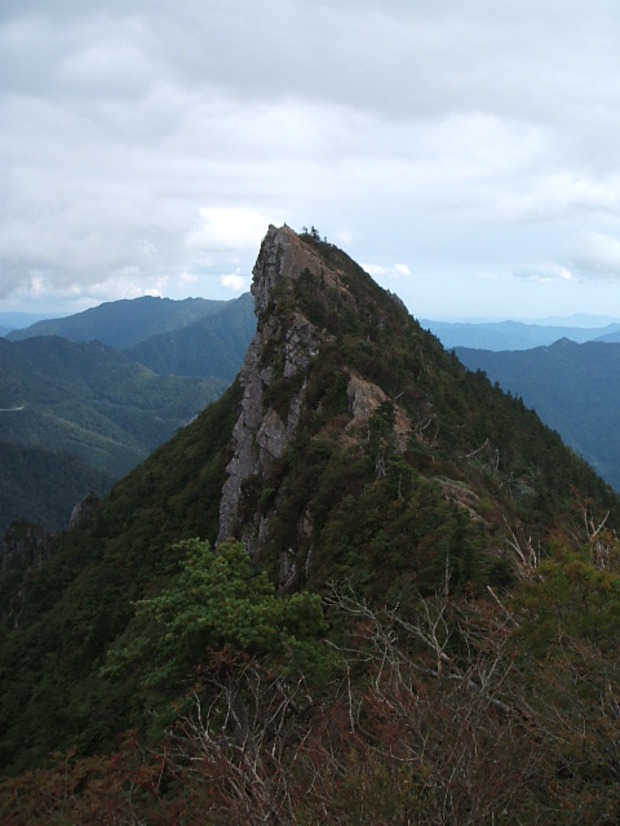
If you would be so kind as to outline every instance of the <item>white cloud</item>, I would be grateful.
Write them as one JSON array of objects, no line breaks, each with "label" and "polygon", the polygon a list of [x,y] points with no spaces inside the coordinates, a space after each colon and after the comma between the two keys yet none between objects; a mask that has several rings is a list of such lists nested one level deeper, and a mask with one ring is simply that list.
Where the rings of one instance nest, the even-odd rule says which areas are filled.
[{"label": "white cloud", "polygon": [[[457,292],[463,305],[482,289],[479,273],[496,273],[514,284],[506,314],[531,303],[535,282],[576,283],[588,276],[620,274],[620,85],[620,14],[607,0],[584,3],[523,0],[519,4],[450,0],[437,4],[400,0],[343,0],[317,3],[310,0],[230,0],[224,3],[106,0],[50,2],[4,0],[0,17],[0,301],[69,301],[71,296],[118,295],[118,291],[225,291],[238,288],[218,277],[247,278],[268,223],[314,226],[361,261],[408,261],[416,276],[414,291],[404,264],[366,266],[377,278],[392,282],[427,314]],[[506,293],[487,284],[488,301],[507,302]],[[529,262],[569,262],[530,266]]]},{"label": "white cloud", "polygon": [[563,265],[551,262],[536,264],[513,271],[517,278],[535,282],[542,284],[567,282],[574,280],[574,275]]},{"label": "white cloud", "polygon": [[249,279],[238,274],[229,274],[219,276],[219,283],[227,289],[240,293],[248,290],[250,285]]},{"label": "white cloud", "polygon": [[206,251],[235,250],[249,246],[255,248],[260,242],[266,231],[268,221],[265,215],[256,210],[245,208],[201,208],[199,212],[200,216],[199,220],[186,236],[186,246],[191,249],[197,249]]},{"label": "white cloud", "polygon": [[590,231],[580,234],[573,244],[572,253],[575,264],[585,276],[605,276],[620,277],[620,239],[601,232]]},{"label": "white cloud", "polygon": [[395,264],[391,266],[372,264],[362,264],[363,269],[376,279],[378,280],[387,279],[398,279],[412,275],[409,268],[406,264]]}]

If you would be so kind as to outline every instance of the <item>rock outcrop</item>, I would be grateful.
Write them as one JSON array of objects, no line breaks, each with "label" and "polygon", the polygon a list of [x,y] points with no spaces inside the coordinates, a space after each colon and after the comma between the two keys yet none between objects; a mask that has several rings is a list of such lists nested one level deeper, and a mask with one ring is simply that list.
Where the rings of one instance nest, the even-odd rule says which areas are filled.
[{"label": "rock outcrop", "polygon": [[[221,496],[219,542],[231,537],[240,538],[252,553],[269,536],[269,514],[249,513],[243,504],[247,489],[259,487],[259,494],[268,489],[297,433],[306,398],[308,372],[323,346],[332,344],[335,337],[311,322],[292,298],[295,282],[307,275],[319,278],[325,289],[337,294],[348,306],[355,307],[355,300],[336,268],[331,268],[312,246],[286,226],[279,228],[270,226],[262,245],[254,268],[251,291],[254,296],[258,327],[240,372],[243,395],[232,438],[233,454],[227,468],[227,477]],[[358,432],[388,396],[379,386],[347,370],[347,401],[351,419],[347,432],[351,435]],[[398,442],[404,446],[409,426],[408,417],[398,407],[395,427]],[[277,384],[297,388],[288,396],[286,410],[282,410],[277,397],[270,399]],[[283,580],[290,579],[294,574],[285,552],[280,564]],[[302,529],[306,534],[311,532],[307,518]]]},{"label": "rock outcrop", "polygon": [[[241,523],[241,509],[244,486],[252,481],[264,485],[279,461],[283,459],[297,428],[307,383],[302,380],[300,388],[291,400],[285,417],[265,400],[266,393],[277,378],[290,380],[299,375],[303,375],[319,351],[322,338],[320,331],[302,314],[294,311],[285,326],[277,313],[266,314],[270,305],[277,304],[279,287],[282,299],[296,279],[306,270],[316,275],[322,270],[319,256],[301,242],[295,232],[287,227],[277,228],[270,226],[262,245],[253,273],[252,293],[255,300],[255,311],[259,321],[257,332],[248,350],[240,375],[243,394],[240,413],[233,431],[233,456],[227,468],[228,477],[222,491],[220,506],[220,529],[218,542],[232,536],[239,536],[253,552],[259,527],[257,516]],[[276,376],[274,366],[267,357],[268,350],[276,344],[282,361],[280,376]]]}]

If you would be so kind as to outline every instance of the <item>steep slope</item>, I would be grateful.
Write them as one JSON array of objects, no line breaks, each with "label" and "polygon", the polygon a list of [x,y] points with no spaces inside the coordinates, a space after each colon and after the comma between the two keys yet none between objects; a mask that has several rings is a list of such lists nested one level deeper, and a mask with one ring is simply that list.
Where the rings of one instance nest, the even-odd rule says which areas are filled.
[{"label": "steep slope", "polygon": [[250,293],[228,303],[218,312],[199,320],[188,326],[152,337],[123,351],[129,359],[143,364],[158,373],[186,376],[211,377],[232,381],[238,372],[246,351],[256,329],[256,322]]},{"label": "steep slope", "polygon": [[73,455],[38,447],[0,441],[0,537],[4,536],[11,523],[20,520],[27,520],[49,531],[67,528],[73,508],[90,493],[100,496],[109,491],[114,481],[113,477]]},{"label": "steep slope", "polygon": [[256,265],[253,288],[260,326],[242,369],[243,405],[233,436],[234,452],[220,507],[220,539],[237,535],[290,586],[308,581],[318,587],[339,572],[351,575],[361,587],[398,602],[409,589],[439,588],[447,547],[458,546],[462,559],[451,558],[453,585],[505,574],[505,559],[496,550],[503,547],[506,525],[543,532],[573,500],[572,487],[614,501],[609,489],[521,404],[468,372],[410,317],[402,303],[379,287],[342,252],[309,236],[299,238],[286,227],[268,232]]},{"label": "steep slope", "polygon": [[523,352],[495,352],[457,348],[456,353],[461,361],[472,370],[479,369],[484,371],[491,381],[498,382],[503,389],[521,397],[526,405],[535,410],[544,422],[558,431],[567,444],[588,461],[615,489],[620,491],[620,344],[595,342],[590,342],[579,345],[564,339],[548,347],[542,347]]},{"label": "steep slope", "polygon": [[[489,585],[502,589],[517,580],[515,547],[539,557],[552,549],[587,501],[609,511],[609,525],[618,524],[618,501],[612,491],[519,401],[506,396],[481,374],[471,374],[429,334],[421,329],[398,299],[380,288],[342,251],[309,235],[298,236],[287,227],[270,227],[257,258],[252,288],[259,325],[238,379],[225,395],[115,487],[92,516],[64,536],[55,537],[38,569],[11,567],[3,605],[0,763],[14,770],[38,763],[52,749],[74,746],[86,753],[111,747],[115,735],[131,725],[158,724],[152,709],[177,696],[178,685],[141,688],[142,665],[116,682],[100,671],[109,650],[119,643],[140,640],[145,630],[130,603],[163,592],[177,581],[180,559],[174,540],[200,536],[212,542],[232,537],[244,540],[256,563],[264,564],[283,595],[307,586],[323,594],[333,582],[348,586],[374,606],[399,604],[411,611],[423,597],[441,593],[447,599],[473,599]],[[211,655],[199,644],[186,655],[202,665]],[[226,658],[218,675],[228,680]]]},{"label": "steep slope", "polygon": [[[7,462],[3,467],[3,506],[0,510],[0,538],[12,519],[25,517],[39,521],[51,530],[66,527],[73,505],[91,491],[101,494],[198,413],[224,391],[224,381],[158,375],[138,365],[128,363],[122,355],[97,343],[74,343],[60,337],[38,337],[19,342],[0,341],[0,439]],[[39,512],[35,506],[36,501],[44,505]]]},{"label": "steep slope", "polygon": [[434,321],[421,318],[420,322],[424,329],[428,329],[439,338],[446,349],[461,347],[495,351],[524,350],[542,346],[548,346],[562,338],[566,338],[578,343],[594,340],[601,340],[618,335],[618,322],[598,327],[582,327],[556,324],[550,325],[539,323],[524,323],[512,321],[472,323]]},{"label": "steep slope", "polygon": [[64,318],[41,320],[24,329],[15,330],[8,335],[9,340],[17,341],[38,336],[61,336],[73,341],[100,341],[106,345],[120,349],[129,347],[152,336],[182,328],[210,315],[218,313],[226,306],[227,302],[195,298],[190,298],[180,301],[149,296],[139,298],[108,302],[82,312]]}]

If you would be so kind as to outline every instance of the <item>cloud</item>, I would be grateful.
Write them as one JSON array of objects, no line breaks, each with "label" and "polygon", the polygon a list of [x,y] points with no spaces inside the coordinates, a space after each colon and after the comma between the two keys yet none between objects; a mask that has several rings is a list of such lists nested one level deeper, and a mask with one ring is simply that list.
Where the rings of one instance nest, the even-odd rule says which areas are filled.
[{"label": "cloud", "polygon": [[220,284],[227,289],[240,293],[249,290],[249,279],[236,273],[235,274],[221,275],[219,279]]},{"label": "cloud", "polygon": [[575,277],[566,267],[560,264],[549,262],[534,265],[515,270],[513,273],[517,278],[542,284],[553,283],[559,283],[573,281]]},{"label": "cloud", "polygon": [[[248,278],[268,223],[315,226],[361,261],[415,261],[415,296],[403,264],[366,266],[376,276],[412,293],[417,308],[427,300],[440,308],[448,293],[473,296],[483,283],[476,273],[497,273],[515,284],[507,313],[532,293],[531,282],[564,282],[619,273],[620,203],[620,91],[615,79],[620,73],[620,17],[612,3],[596,0],[586,6],[567,0],[561,14],[550,0],[505,4],[484,0],[435,4],[403,0],[321,0],[230,0],[226,3],[102,0],[62,2],[4,0],[0,17],[0,300],[67,301],[126,290],[225,291],[238,288],[219,277]],[[529,261],[569,263],[530,266]]]},{"label": "cloud", "polygon": [[409,267],[404,264],[395,264],[391,266],[378,265],[374,264],[362,264],[363,269],[378,280],[387,279],[399,279],[405,277],[409,277],[411,274]]},{"label": "cloud", "polygon": [[586,277],[599,277],[603,276],[620,277],[620,239],[601,232],[590,231],[581,233],[573,244],[572,254],[575,264]]},{"label": "cloud", "polygon": [[224,208],[201,208],[199,212],[199,219],[187,235],[185,241],[187,248],[209,251],[229,250],[233,251],[249,246],[256,248],[264,235],[269,222],[266,216],[258,211],[247,208],[222,207]]}]

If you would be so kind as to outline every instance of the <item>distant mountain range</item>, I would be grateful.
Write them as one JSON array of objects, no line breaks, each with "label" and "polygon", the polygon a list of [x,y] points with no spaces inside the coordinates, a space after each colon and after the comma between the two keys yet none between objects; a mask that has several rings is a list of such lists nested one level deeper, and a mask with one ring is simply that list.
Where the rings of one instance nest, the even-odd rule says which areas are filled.
[{"label": "distant mountain range", "polygon": [[0,461],[3,471],[0,481],[0,538],[12,520],[26,518],[53,530],[66,525],[73,506],[89,492],[101,494],[221,394],[237,373],[256,326],[250,294],[231,301],[184,300],[147,298],[107,303],[74,316],[39,321],[0,340]]},{"label": "distant mountain range", "polygon": [[228,302],[194,298],[177,301],[166,298],[145,296],[140,298],[107,302],[79,313],[61,318],[41,320],[23,329],[14,330],[7,337],[13,341],[44,335],[58,335],[73,341],[97,340],[118,349],[124,349],[158,334],[186,327],[198,320],[220,312]]},{"label": "distant mountain range", "polygon": [[230,382],[236,376],[256,328],[256,319],[253,308],[253,301],[249,292],[237,299],[223,304],[217,313],[212,313],[188,325],[152,336],[124,350],[129,359],[143,364],[158,373],[200,377],[213,376]]},{"label": "distant mountain range", "polygon": [[[25,517],[42,522],[46,528],[55,528],[67,522],[73,505],[90,491],[102,493],[218,396],[228,384],[225,380],[158,375],[144,366],[128,362],[124,355],[99,343],[76,343],[60,337],[44,336],[13,343],[0,338],[0,453],[3,457],[3,489],[0,494],[0,533],[12,519]],[[47,503],[42,512],[36,503],[40,501]]]},{"label": "distant mountain range", "polygon": [[620,491],[620,343],[595,341],[577,344],[564,337],[550,346],[518,351],[497,352],[459,347],[455,349],[456,355],[470,370],[483,370],[491,381],[498,382],[502,389],[522,398],[526,405],[536,410],[544,422],[557,431],[568,445],[589,462],[597,472]]},{"label": "distant mountain range", "polygon": [[496,351],[511,350],[522,350],[549,345],[562,338],[566,338],[578,343],[597,340],[620,341],[620,322],[611,322],[601,326],[586,326],[534,323],[525,323],[512,321],[469,323],[434,321],[422,318],[421,326],[436,335],[447,349],[458,347],[464,347]]}]

